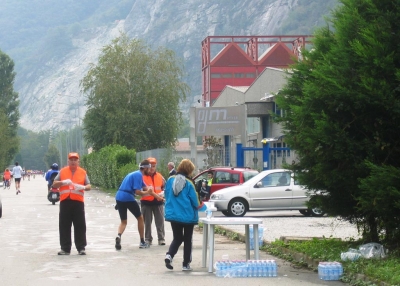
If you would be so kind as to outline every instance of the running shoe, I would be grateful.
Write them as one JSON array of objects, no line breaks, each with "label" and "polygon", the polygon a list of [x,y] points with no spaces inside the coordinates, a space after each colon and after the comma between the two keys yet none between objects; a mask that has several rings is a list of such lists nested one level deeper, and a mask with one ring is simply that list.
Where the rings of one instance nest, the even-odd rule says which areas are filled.
[{"label": "running shoe", "polygon": [[70,252],[67,252],[63,250],[62,250],[58,252],[58,255],[70,255]]},{"label": "running shoe", "polygon": [[121,250],[121,239],[118,235],[115,240],[115,246],[116,250]]},{"label": "running shoe", "polygon": [[194,269],[191,268],[189,263],[187,263],[187,264],[182,266],[182,271],[191,271]]},{"label": "running shoe", "polygon": [[173,269],[172,262],[172,257],[168,254],[166,254],[165,261],[165,265],[168,269],[172,270]]},{"label": "running shoe", "polygon": [[149,248],[150,246],[148,243],[144,242],[145,243],[141,242],[140,243],[139,248],[144,249],[145,248]]}]

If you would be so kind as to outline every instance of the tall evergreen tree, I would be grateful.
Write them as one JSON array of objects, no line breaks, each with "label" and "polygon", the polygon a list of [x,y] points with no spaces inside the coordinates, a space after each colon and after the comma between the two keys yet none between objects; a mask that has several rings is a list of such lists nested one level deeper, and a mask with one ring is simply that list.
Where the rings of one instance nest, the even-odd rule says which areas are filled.
[{"label": "tall evergreen tree", "polygon": [[9,164],[12,159],[18,151],[18,142],[17,135],[18,123],[20,116],[18,108],[19,106],[18,93],[14,91],[14,78],[15,80],[14,64],[13,60],[7,55],[0,50],[0,113],[5,115],[5,117],[1,118],[2,130],[1,137],[8,137],[2,139],[6,141],[1,146],[3,149],[4,155],[2,164]]},{"label": "tall evergreen tree", "polygon": [[277,104],[286,111],[287,117],[275,119],[282,123],[285,130],[287,141],[299,156],[299,162],[289,167],[298,172],[300,181],[311,190],[326,190],[326,196],[319,197],[317,202],[331,214],[341,216],[361,227],[366,238],[373,241],[379,241],[380,237],[392,242],[400,240],[400,231],[398,227],[400,220],[400,197],[398,180],[392,178],[384,181],[384,174],[397,174],[400,166],[400,46],[398,42],[398,35],[400,19],[400,0],[341,0],[341,4],[332,14],[332,30],[329,25],[315,32],[314,45],[312,51],[304,51],[304,60],[295,64],[286,87],[277,97]]},{"label": "tall evergreen tree", "polygon": [[159,148],[169,147],[175,142],[182,119],[179,103],[185,100],[188,90],[187,85],[182,82],[183,71],[180,62],[175,56],[173,52],[164,48],[159,48],[153,51],[140,40],[130,40],[126,35],[122,35],[104,48],[97,64],[91,67],[81,83],[82,91],[88,95],[87,105],[88,109],[84,119],[85,139],[96,150],[111,144],[118,144],[138,151]]}]

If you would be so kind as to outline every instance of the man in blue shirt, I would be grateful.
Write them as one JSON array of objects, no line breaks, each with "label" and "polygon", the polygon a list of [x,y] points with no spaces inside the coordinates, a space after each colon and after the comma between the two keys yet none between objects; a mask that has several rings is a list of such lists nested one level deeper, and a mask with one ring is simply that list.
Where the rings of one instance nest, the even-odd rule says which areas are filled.
[{"label": "man in blue shirt", "polygon": [[136,218],[138,222],[138,230],[140,237],[140,241],[139,248],[147,248],[148,246],[144,239],[144,220],[140,210],[140,208],[135,198],[135,195],[145,196],[154,194],[152,187],[148,187],[144,184],[143,179],[143,174],[148,175],[150,170],[151,166],[148,160],[145,160],[140,163],[139,168],[141,169],[128,174],[123,180],[116,194],[116,208],[118,209],[121,221],[121,222],[118,228],[118,235],[115,240],[116,241],[115,246],[116,250],[121,250],[121,237],[126,228],[127,222],[127,210],[129,210]]},{"label": "man in blue shirt", "polygon": [[50,169],[46,172],[45,179],[48,183],[48,191],[50,191],[52,185],[55,177],[59,172],[58,169],[59,168],[57,163],[53,163]]}]

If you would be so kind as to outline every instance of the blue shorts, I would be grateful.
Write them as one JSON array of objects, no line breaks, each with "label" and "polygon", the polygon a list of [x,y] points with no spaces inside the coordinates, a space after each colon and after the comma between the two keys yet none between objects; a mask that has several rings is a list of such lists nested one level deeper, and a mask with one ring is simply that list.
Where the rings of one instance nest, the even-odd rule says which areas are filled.
[{"label": "blue shorts", "polygon": [[126,202],[118,201],[119,200],[116,201],[118,210],[120,217],[121,220],[127,220],[127,210],[128,210],[137,218],[141,216],[142,215],[140,209],[139,205],[138,205],[137,201],[130,201]]}]

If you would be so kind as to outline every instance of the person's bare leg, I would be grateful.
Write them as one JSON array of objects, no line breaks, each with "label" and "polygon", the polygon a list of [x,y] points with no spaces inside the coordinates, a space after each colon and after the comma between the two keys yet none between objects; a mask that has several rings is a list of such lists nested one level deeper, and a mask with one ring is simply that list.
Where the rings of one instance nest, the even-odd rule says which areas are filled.
[{"label": "person's bare leg", "polygon": [[141,242],[144,238],[144,220],[142,215],[139,217],[137,217],[138,225],[138,231],[140,236]]},{"label": "person's bare leg", "polygon": [[121,222],[118,228],[118,234],[122,235],[126,228],[127,224],[127,220],[121,220]]}]

